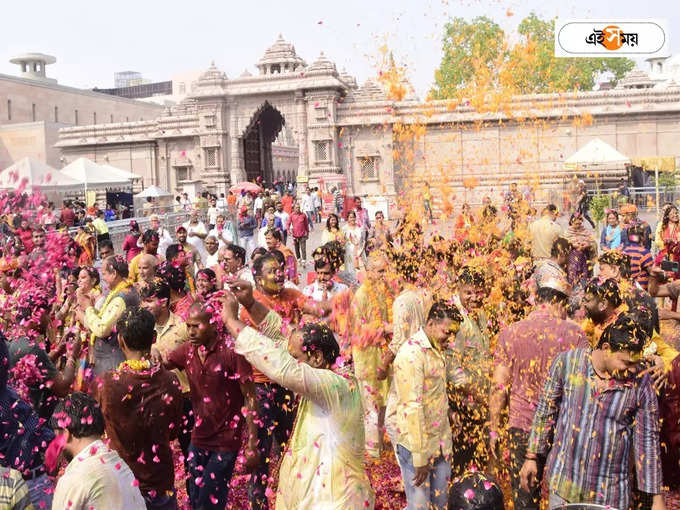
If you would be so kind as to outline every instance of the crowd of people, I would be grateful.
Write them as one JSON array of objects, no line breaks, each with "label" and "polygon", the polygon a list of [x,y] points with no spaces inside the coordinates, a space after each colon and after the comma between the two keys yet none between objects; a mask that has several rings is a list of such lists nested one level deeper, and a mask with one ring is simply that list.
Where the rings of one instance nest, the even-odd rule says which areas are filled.
[{"label": "crowd of people", "polygon": [[[584,224],[584,211],[576,208],[565,227],[555,204],[540,206],[539,218],[525,194],[509,191],[496,206],[488,196],[479,211],[464,203],[454,220],[425,227],[437,214],[428,194],[426,212],[414,206],[393,223],[380,210],[371,215],[358,199],[347,209],[333,189],[331,210],[323,210],[320,194],[311,189],[291,190],[281,184],[275,189],[217,197],[205,194],[186,208],[187,219],[170,233],[153,212],[144,231],[135,219],[121,247],[105,232],[71,229],[69,203],[48,222],[50,208],[41,194],[1,193],[0,325],[0,509],[226,509],[237,473],[247,478],[247,505],[254,509],[449,509],[556,508],[569,503],[594,503],[621,510],[680,508],[680,360],[674,328],[680,291],[680,220],[676,206],[666,204],[655,234],[630,203],[608,212],[601,234]],[[376,498],[376,472],[386,465],[395,466],[394,493]]]}]

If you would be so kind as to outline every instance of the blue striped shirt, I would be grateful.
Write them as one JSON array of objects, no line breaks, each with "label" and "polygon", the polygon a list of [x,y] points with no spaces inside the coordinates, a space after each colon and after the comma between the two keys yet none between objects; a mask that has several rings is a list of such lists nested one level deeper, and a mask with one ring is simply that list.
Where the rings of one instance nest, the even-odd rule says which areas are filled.
[{"label": "blue striped shirt", "polygon": [[[591,360],[591,350],[580,348],[561,353],[554,359],[535,414],[527,451],[547,458],[545,472],[550,490],[569,502],[593,503],[607,505],[620,510],[628,510],[631,501],[630,464],[632,446],[634,455],[638,490],[652,494],[661,494],[661,473],[659,443],[659,415],[657,398],[648,375],[629,380],[613,380],[609,388],[598,394],[596,377]],[[550,448],[550,437],[555,437]]]}]

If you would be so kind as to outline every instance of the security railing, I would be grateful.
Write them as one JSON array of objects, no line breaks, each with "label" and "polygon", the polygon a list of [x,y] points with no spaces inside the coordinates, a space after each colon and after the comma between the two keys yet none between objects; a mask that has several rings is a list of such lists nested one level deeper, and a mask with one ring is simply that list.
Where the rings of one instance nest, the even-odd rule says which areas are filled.
[{"label": "security railing", "polygon": [[[111,241],[114,245],[115,252],[120,252],[124,241],[126,237],[130,232],[130,222],[134,220],[137,222],[142,233],[150,227],[150,221],[148,216],[141,216],[132,218],[110,221],[106,223]],[[174,240],[176,228],[189,220],[190,213],[187,211],[180,211],[178,212],[168,212],[164,214],[157,213],[161,226],[167,229]],[[219,210],[219,214],[224,215],[227,221],[232,221],[236,226],[236,215],[225,208]],[[201,210],[199,212],[199,220],[203,222],[208,230],[209,227],[207,213]],[[69,230],[73,234],[77,233],[78,227],[74,227]]]},{"label": "security railing", "polygon": [[[655,211],[657,206],[656,200],[657,190],[655,186],[648,186],[644,187],[634,187],[628,188],[628,194],[622,194],[618,188],[593,189],[588,191],[588,194],[592,196],[601,195],[610,196],[610,208],[617,208],[624,203],[633,203],[642,211]],[[675,203],[675,200],[680,198],[680,186],[671,186],[667,187],[659,187],[658,193],[659,199],[659,209],[666,202]]]}]

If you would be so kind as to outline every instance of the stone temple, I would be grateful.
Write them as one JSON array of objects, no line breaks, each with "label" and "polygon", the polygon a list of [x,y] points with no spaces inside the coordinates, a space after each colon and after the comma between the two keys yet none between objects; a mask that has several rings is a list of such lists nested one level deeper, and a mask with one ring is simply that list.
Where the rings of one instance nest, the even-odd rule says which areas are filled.
[{"label": "stone temple", "polygon": [[[647,74],[636,69],[613,90],[517,96],[501,107],[469,101],[453,105],[448,101],[419,101],[406,81],[399,97],[388,97],[384,85],[370,79],[360,87],[352,76],[339,70],[322,52],[310,65],[296,53],[294,46],[280,36],[256,64],[259,73],[230,78],[212,65],[199,77],[182,103],[166,108],[156,119],[61,128],[56,146],[61,150],[64,164],[82,156],[132,171],[143,176],[142,186],[154,184],[175,193],[205,189],[221,194],[233,183],[260,177],[266,182],[289,180],[329,189],[337,184],[353,196],[381,196],[392,198],[428,180],[433,186],[434,202],[441,201],[438,189],[449,189],[455,201],[476,200],[467,193],[480,196],[512,182],[532,182],[546,194],[576,173],[592,179],[592,168],[566,168],[563,160],[597,137],[631,159],[650,161],[654,157],[680,164],[680,85],[669,78],[661,85]],[[624,169],[603,169],[604,174],[617,179]]]}]

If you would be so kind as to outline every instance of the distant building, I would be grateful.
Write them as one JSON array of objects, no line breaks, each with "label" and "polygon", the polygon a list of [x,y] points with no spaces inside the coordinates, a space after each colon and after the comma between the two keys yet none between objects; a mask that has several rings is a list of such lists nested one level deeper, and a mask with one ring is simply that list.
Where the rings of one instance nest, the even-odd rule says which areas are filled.
[{"label": "distant building", "polygon": [[[485,195],[496,196],[509,182],[536,183],[536,200],[558,201],[563,184],[575,174],[593,180],[590,168],[568,169],[565,160],[596,137],[631,159],[669,159],[674,169],[680,160],[680,87],[665,76],[654,77],[635,69],[620,80],[615,89],[508,97],[502,106],[446,101],[420,101],[404,79],[397,88],[403,93],[388,95],[379,81],[369,80],[359,87],[354,77],[338,69],[323,53],[309,65],[297,54],[293,45],[279,37],[256,64],[259,73],[229,78],[213,64],[184,90],[186,97],[178,104],[165,108],[162,114],[141,122],[126,122],[90,127],[62,128],[57,145],[67,161],[83,155],[97,161],[104,160],[144,176],[145,181],[175,192],[204,188],[220,193],[236,182],[261,178],[266,182],[293,180],[328,190],[338,185],[347,189],[348,195],[395,197],[404,192],[416,192],[425,180],[431,184],[433,205],[476,200]],[[622,164],[602,171],[605,178],[618,180],[626,172]],[[671,59],[661,65],[662,75]]]},{"label": "distant building", "polygon": [[171,95],[173,91],[172,81],[166,81],[162,82],[153,82],[142,84],[109,89],[104,89],[94,88],[93,91],[95,92],[133,99],[150,98],[148,97]]},{"label": "distant building", "polygon": [[123,71],[114,73],[114,88],[122,88],[145,84],[148,80],[144,80],[141,73],[134,71]]},{"label": "distant building", "polygon": [[20,76],[0,75],[0,169],[4,169],[21,158],[30,156],[58,168],[63,166],[60,153],[54,146],[57,140],[59,128],[71,126],[88,126],[116,122],[127,122],[142,121],[155,118],[164,110],[157,105],[61,85],[55,79],[47,77],[46,66],[55,62],[55,57],[38,53],[25,53],[10,60],[20,66]]}]

